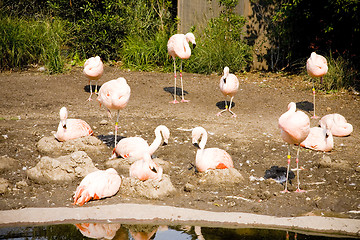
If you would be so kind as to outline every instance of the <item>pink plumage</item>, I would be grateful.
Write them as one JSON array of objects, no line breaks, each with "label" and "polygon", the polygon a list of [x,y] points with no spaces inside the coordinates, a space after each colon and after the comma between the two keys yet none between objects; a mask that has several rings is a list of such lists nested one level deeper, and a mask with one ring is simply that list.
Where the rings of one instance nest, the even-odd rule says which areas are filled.
[{"label": "pink plumage", "polygon": [[93,172],[89,174],[82,180],[80,184],[77,188],[74,197],[74,205],[82,206],[86,202],[94,198],[94,200],[112,196],[116,194],[120,187],[121,183],[121,179],[116,170],[112,168],[105,170],[100,170]]},{"label": "pink plumage", "polygon": [[279,119],[279,127],[281,130],[281,136],[283,140],[289,144],[295,144],[297,145],[304,141],[308,135],[310,131],[310,120],[308,116],[304,112],[300,111],[296,111],[296,104],[292,101],[288,106],[288,111],[281,115]]},{"label": "pink plumage", "polygon": [[334,145],[333,136],[330,130],[325,128],[317,127],[312,127],[311,129],[310,127],[310,132],[306,139],[302,142],[299,144],[303,147],[318,151],[322,151],[327,152],[332,150]]},{"label": "pink plumage", "polygon": [[97,100],[100,104],[100,108],[102,104],[107,108],[110,119],[111,117],[111,110],[117,110],[117,118],[115,124],[115,135],[114,146],[116,146],[117,141],[118,122],[120,110],[126,107],[129,101],[130,97],[130,91],[131,93],[130,87],[127,83],[125,78],[120,77],[119,79],[111,80],[103,84],[100,89],[98,95]]},{"label": "pink plumage", "polygon": [[150,179],[161,180],[163,172],[163,171],[162,167],[157,165],[151,158],[151,157],[148,153],[144,153],[142,159],[135,162],[131,165],[129,171],[130,177],[133,177],[143,181]]},{"label": "pink plumage", "polygon": [[98,55],[97,57],[92,57],[88,59],[87,60],[84,64],[84,68],[83,72],[85,76],[89,79],[90,93],[90,97],[89,95],[88,101],[92,100],[91,99],[92,94],[92,90],[91,81],[96,80],[95,91],[96,94],[97,92],[97,80],[99,80],[102,75],[104,71],[103,63]]},{"label": "pink plumage", "polygon": [[230,105],[228,107],[226,98],[225,99],[225,109],[216,114],[219,116],[225,111],[229,111],[232,115],[232,117],[236,117],[236,114],[233,112],[231,110],[233,99],[237,92],[238,92],[239,84],[238,78],[234,74],[230,74],[229,72],[229,68],[225,66],[224,70],[224,73],[220,80],[219,86],[222,93],[225,97],[231,97],[230,101]]},{"label": "pink plumage", "polygon": [[343,137],[351,134],[353,130],[353,126],[349,123],[347,121],[342,115],[336,113],[334,114],[329,114],[321,118],[319,122],[322,128],[323,127],[330,129],[333,136]]},{"label": "pink plumage", "polygon": [[155,138],[153,142],[149,147],[147,141],[140,137],[130,137],[121,139],[116,146],[113,152],[113,157],[120,156],[123,158],[127,158],[129,157],[133,159],[138,160],[142,159],[144,152],[148,152],[151,155],[158,149],[161,144],[166,145],[170,136],[170,132],[168,128],[163,125],[158,125],[155,130]]},{"label": "pink plumage", "polygon": [[82,234],[84,236],[88,238],[99,239],[112,239],[115,237],[116,233],[121,226],[121,224],[117,223],[112,223],[114,224],[108,223],[78,223],[80,224],[75,224]]},{"label": "pink plumage", "polygon": [[184,97],[183,85],[182,76],[182,60],[190,58],[191,54],[191,49],[188,42],[192,43],[194,47],[196,46],[195,37],[193,33],[187,33],[186,35],[182,34],[176,34],[170,37],[167,44],[168,54],[173,58],[174,66],[174,77],[175,81],[174,88],[174,100],[169,103],[179,103],[176,99],[176,78],[177,80],[176,73],[176,57],[179,57],[181,59],[180,74],[181,84],[182,94],[182,98],[181,102],[187,102],[190,100],[185,100]]},{"label": "pink plumage", "polygon": [[296,158],[297,168],[297,175],[298,183],[297,192],[303,192],[300,188],[299,171],[299,159],[300,143],[306,139],[310,132],[310,119],[305,113],[300,111],[296,111],[296,103],[290,102],[288,105],[288,111],[281,115],[278,122],[278,125],[281,131],[281,136],[284,141],[288,144],[288,162],[286,180],[285,188],[284,192],[288,192],[287,188],[289,168],[291,159],[290,152],[290,145],[294,144],[298,145],[298,149]]},{"label": "pink plumage", "polygon": [[[210,169],[219,169],[232,168],[234,167],[232,159],[230,155],[224,150],[217,148],[205,148],[207,140],[207,133],[205,129],[201,127],[195,127],[192,132],[192,143],[200,149],[197,150],[195,164],[197,171],[204,172]],[[200,144],[199,142],[200,139]]]},{"label": "pink plumage", "polygon": [[321,77],[325,75],[327,73],[328,69],[327,62],[326,58],[313,52],[312,51],[310,58],[307,60],[306,67],[308,74],[312,77]]},{"label": "pink plumage", "polygon": [[80,119],[67,119],[68,115],[68,110],[64,107],[60,109],[60,122],[58,126],[57,132],[54,134],[55,138],[59,140],[60,141],[66,141],[79,138],[81,137],[88,136],[93,134],[93,132],[90,126],[84,121]]}]

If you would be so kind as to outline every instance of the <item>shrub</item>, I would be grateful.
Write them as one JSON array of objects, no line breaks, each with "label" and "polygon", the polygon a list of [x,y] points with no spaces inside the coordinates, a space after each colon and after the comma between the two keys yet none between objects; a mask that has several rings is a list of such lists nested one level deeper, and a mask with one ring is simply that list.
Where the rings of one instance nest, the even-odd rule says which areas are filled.
[{"label": "shrub", "polygon": [[63,71],[64,64],[64,60],[61,54],[61,48],[64,44],[64,40],[66,35],[63,22],[51,19],[41,21],[29,20],[23,18],[9,17],[1,17],[0,22],[0,32],[1,36],[0,41],[0,69],[24,68],[31,64],[45,64],[47,67],[50,73],[57,73]]},{"label": "shrub", "polygon": [[209,74],[213,72],[222,72],[224,67],[228,66],[231,72],[237,72],[247,69],[252,60],[251,48],[243,39],[243,28],[246,22],[244,17],[234,14],[231,12],[224,12],[226,13],[221,13],[219,17],[210,20],[202,35],[197,38],[197,46],[194,50],[190,59],[185,62],[187,71]]}]

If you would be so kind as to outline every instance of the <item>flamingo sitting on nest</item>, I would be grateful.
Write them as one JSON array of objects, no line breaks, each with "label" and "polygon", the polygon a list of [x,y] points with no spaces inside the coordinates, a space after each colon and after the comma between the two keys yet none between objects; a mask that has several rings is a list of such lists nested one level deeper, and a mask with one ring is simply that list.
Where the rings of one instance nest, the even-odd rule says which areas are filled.
[{"label": "flamingo sitting on nest", "polygon": [[105,170],[100,170],[93,172],[89,174],[82,180],[80,184],[77,188],[74,197],[74,205],[82,206],[86,202],[94,198],[94,200],[112,196],[116,194],[120,187],[121,183],[121,179],[116,170],[112,168]]},{"label": "flamingo sitting on nest", "polygon": [[80,119],[67,119],[68,115],[68,112],[65,106],[60,109],[60,122],[58,126],[57,132],[54,134],[55,138],[59,141],[66,141],[86,136],[89,136],[93,134],[93,132],[90,126],[84,121]]}]

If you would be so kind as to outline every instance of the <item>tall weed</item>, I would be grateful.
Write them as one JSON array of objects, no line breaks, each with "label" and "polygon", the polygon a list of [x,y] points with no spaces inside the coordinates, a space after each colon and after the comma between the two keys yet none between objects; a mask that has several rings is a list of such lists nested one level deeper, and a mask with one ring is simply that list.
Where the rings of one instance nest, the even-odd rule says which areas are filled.
[{"label": "tall weed", "polygon": [[42,21],[28,20],[24,18],[12,17],[0,17],[0,69],[5,69],[24,68],[31,64],[45,64],[50,73],[58,73],[63,71],[64,67],[64,60],[62,55],[61,57],[61,47],[63,46],[66,33],[62,22],[57,20],[44,20]]}]

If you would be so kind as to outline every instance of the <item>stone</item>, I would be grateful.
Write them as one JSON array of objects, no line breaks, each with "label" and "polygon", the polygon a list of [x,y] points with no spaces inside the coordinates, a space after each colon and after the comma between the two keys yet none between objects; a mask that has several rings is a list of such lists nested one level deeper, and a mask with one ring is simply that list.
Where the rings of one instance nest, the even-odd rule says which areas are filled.
[{"label": "stone", "polygon": [[79,151],[99,151],[106,150],[107,146],[103,142],[97,138],[93,136],[88,136],[63,142],[59,142],[55,137],[51,136],[52,137],[44,137],[38,141],[37,146],[38,151],[43,154],[59,156],[64,153],[67,153]]},{"label": "stone", "polygon": [[88,174],[94,171],[98,170],[94,165],[91,158],[83,151],[78,151],[68,155],[56,158],[46,157],[48,156],[42,157],[36,166],[27,170],[26,172],[28,177],[33,180],[40,183],[45,182],[73,181],[77,178],[83,178]]},{"label": "stone", "polygon": [[234,168],[230,168],[226,169],[221,169],[209,170],[203,173],[200,173],[201,177],[199,181],[200,183],[209,184],[234,184],[242,182],[244,179],[240,172]]},{"label": "stone", "polygon": [[177,191],[171,182],[170,178],[167,174],[163,174],[161,180],[157,180],[151,179],[145,181],[141,181],[138,179],[132,177],[124,178],[122,186],[121,191],[126,193],[133,197],[138,197],[136,196],[143,197],[149,199],[160,199],[164,197],[168,196]]},{"label": "stone", "polygon": [[10,185],[8,180],[3,178],[0,178],[0,194],[6,193],[8,190],[9,185]]},{"label": "stone", "polygon": [[6,155],[4,155],[0,157],[0,172],[9,171],[7,170],[16,169],[18,166],[18,162],[17,160]]}]

